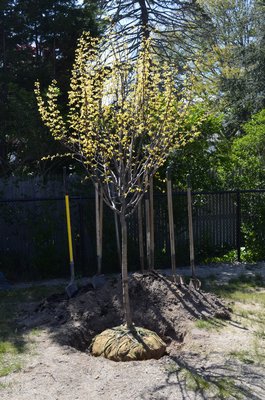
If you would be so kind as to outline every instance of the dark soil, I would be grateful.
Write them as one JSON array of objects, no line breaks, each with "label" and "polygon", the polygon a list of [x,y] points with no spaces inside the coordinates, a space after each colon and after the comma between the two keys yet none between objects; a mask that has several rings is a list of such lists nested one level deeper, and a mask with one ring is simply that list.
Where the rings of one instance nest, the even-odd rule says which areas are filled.
[{"label": "dark soil", "polygon": [[[215,295],[196,290],[185,285],[178,286],[167,277],[154,272],[142,275],[138,273],[132,274],[129,279],[131,306],[133,313],[133,320],[136,326],[140,326],[154,331],[169,345],[172,341],[182,343],[192,320],[214,318],[230,319],[229,311],[221,300]],[[95,289],[90,285],[80,288],[77,294],[69,300],[65,294],[53,295],[46,299],[32,312],[28,312],[27,316],[21,321],[25,328],[36,326],[47,326],[53,333],[55,338],[59,343],[71,346],[82,351],[87,351],[93,337],[105,329],[119,325],[123,322],[123,315],[121,289],[121,281],[117,278],[109,278],[103,287]]]}]

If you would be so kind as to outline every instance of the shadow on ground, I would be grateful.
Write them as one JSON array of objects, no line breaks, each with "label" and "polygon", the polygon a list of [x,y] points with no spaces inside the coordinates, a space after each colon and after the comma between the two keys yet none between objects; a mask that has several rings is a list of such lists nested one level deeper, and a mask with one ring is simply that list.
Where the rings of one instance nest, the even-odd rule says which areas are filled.
[{"label": "shadow on ground", "polygon": [[[140,398],[143,400],[155,399],[156,400],[168,400],[168,394],[165,398],[163,394],[164,388],[168,392],[172,393],[170,400],[176,398],[183,400],[193,399],[204,400],[216,399],[214,400],[233,399],[263,400],[265,387],[264,374],[255,368],[237,363],[231,360],[227,360],[225,364],[211,363],[206,359],[202,360],[194,358],[188,360],[180,356],[181,357],[168,357],[167,362],[165,366],[166,378],[163,383],[158,385],[150,392],[142,393]],[[206,363],[209,366],[205,367]]]}]

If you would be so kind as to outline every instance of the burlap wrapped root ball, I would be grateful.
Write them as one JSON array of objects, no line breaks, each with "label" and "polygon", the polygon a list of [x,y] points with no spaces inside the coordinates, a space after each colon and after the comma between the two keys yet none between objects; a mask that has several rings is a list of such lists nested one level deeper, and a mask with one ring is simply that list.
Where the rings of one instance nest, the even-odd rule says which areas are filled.
[{"label": "burlap wrapped root ball", "polygon": [[108,359],[116,361],[131,361],[136,360],[159,359],[165,354],[166,349],[166,345],[159,337],[156,333],[144,328],[134,327],[130,330],[125,326],[120,326],[105,330],[94,338],[91,345],[91,353],[95,356],[103,356]]}]

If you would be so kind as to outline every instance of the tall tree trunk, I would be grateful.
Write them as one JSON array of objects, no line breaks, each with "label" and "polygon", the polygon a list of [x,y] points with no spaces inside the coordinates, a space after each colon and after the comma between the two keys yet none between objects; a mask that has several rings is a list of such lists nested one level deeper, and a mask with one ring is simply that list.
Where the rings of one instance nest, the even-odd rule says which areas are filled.
[{"label": "tall tree trunk", "polygon": [[149,20],[149,16],[147,7],[146,0],[138,0],[139,6],[140,4],[141,13],[141,17],[142,31],[144,39],[146,40],[150,37]]},{"label": "tall tree trunk", "polygon": [[125,209],[124,204],[121,209],[120,219],[121,225],[122,248],[122,286],[123,304],[126,324],[128,329],[131,329],[132,325],[132,318],[131,314],[129,294],[128,279],[128,270],[127,247],[127,223],[125,217]]}]

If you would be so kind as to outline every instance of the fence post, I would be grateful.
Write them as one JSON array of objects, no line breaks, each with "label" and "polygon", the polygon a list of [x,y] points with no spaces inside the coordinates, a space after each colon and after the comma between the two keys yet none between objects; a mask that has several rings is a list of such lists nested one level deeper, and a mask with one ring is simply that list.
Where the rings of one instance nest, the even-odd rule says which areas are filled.
[{"label": "fence post", "polygon": [[236,193],[236,236],[237,254],[237,259],[239,263],[241,260],[241,201],[240,190],[237,190]]}]

